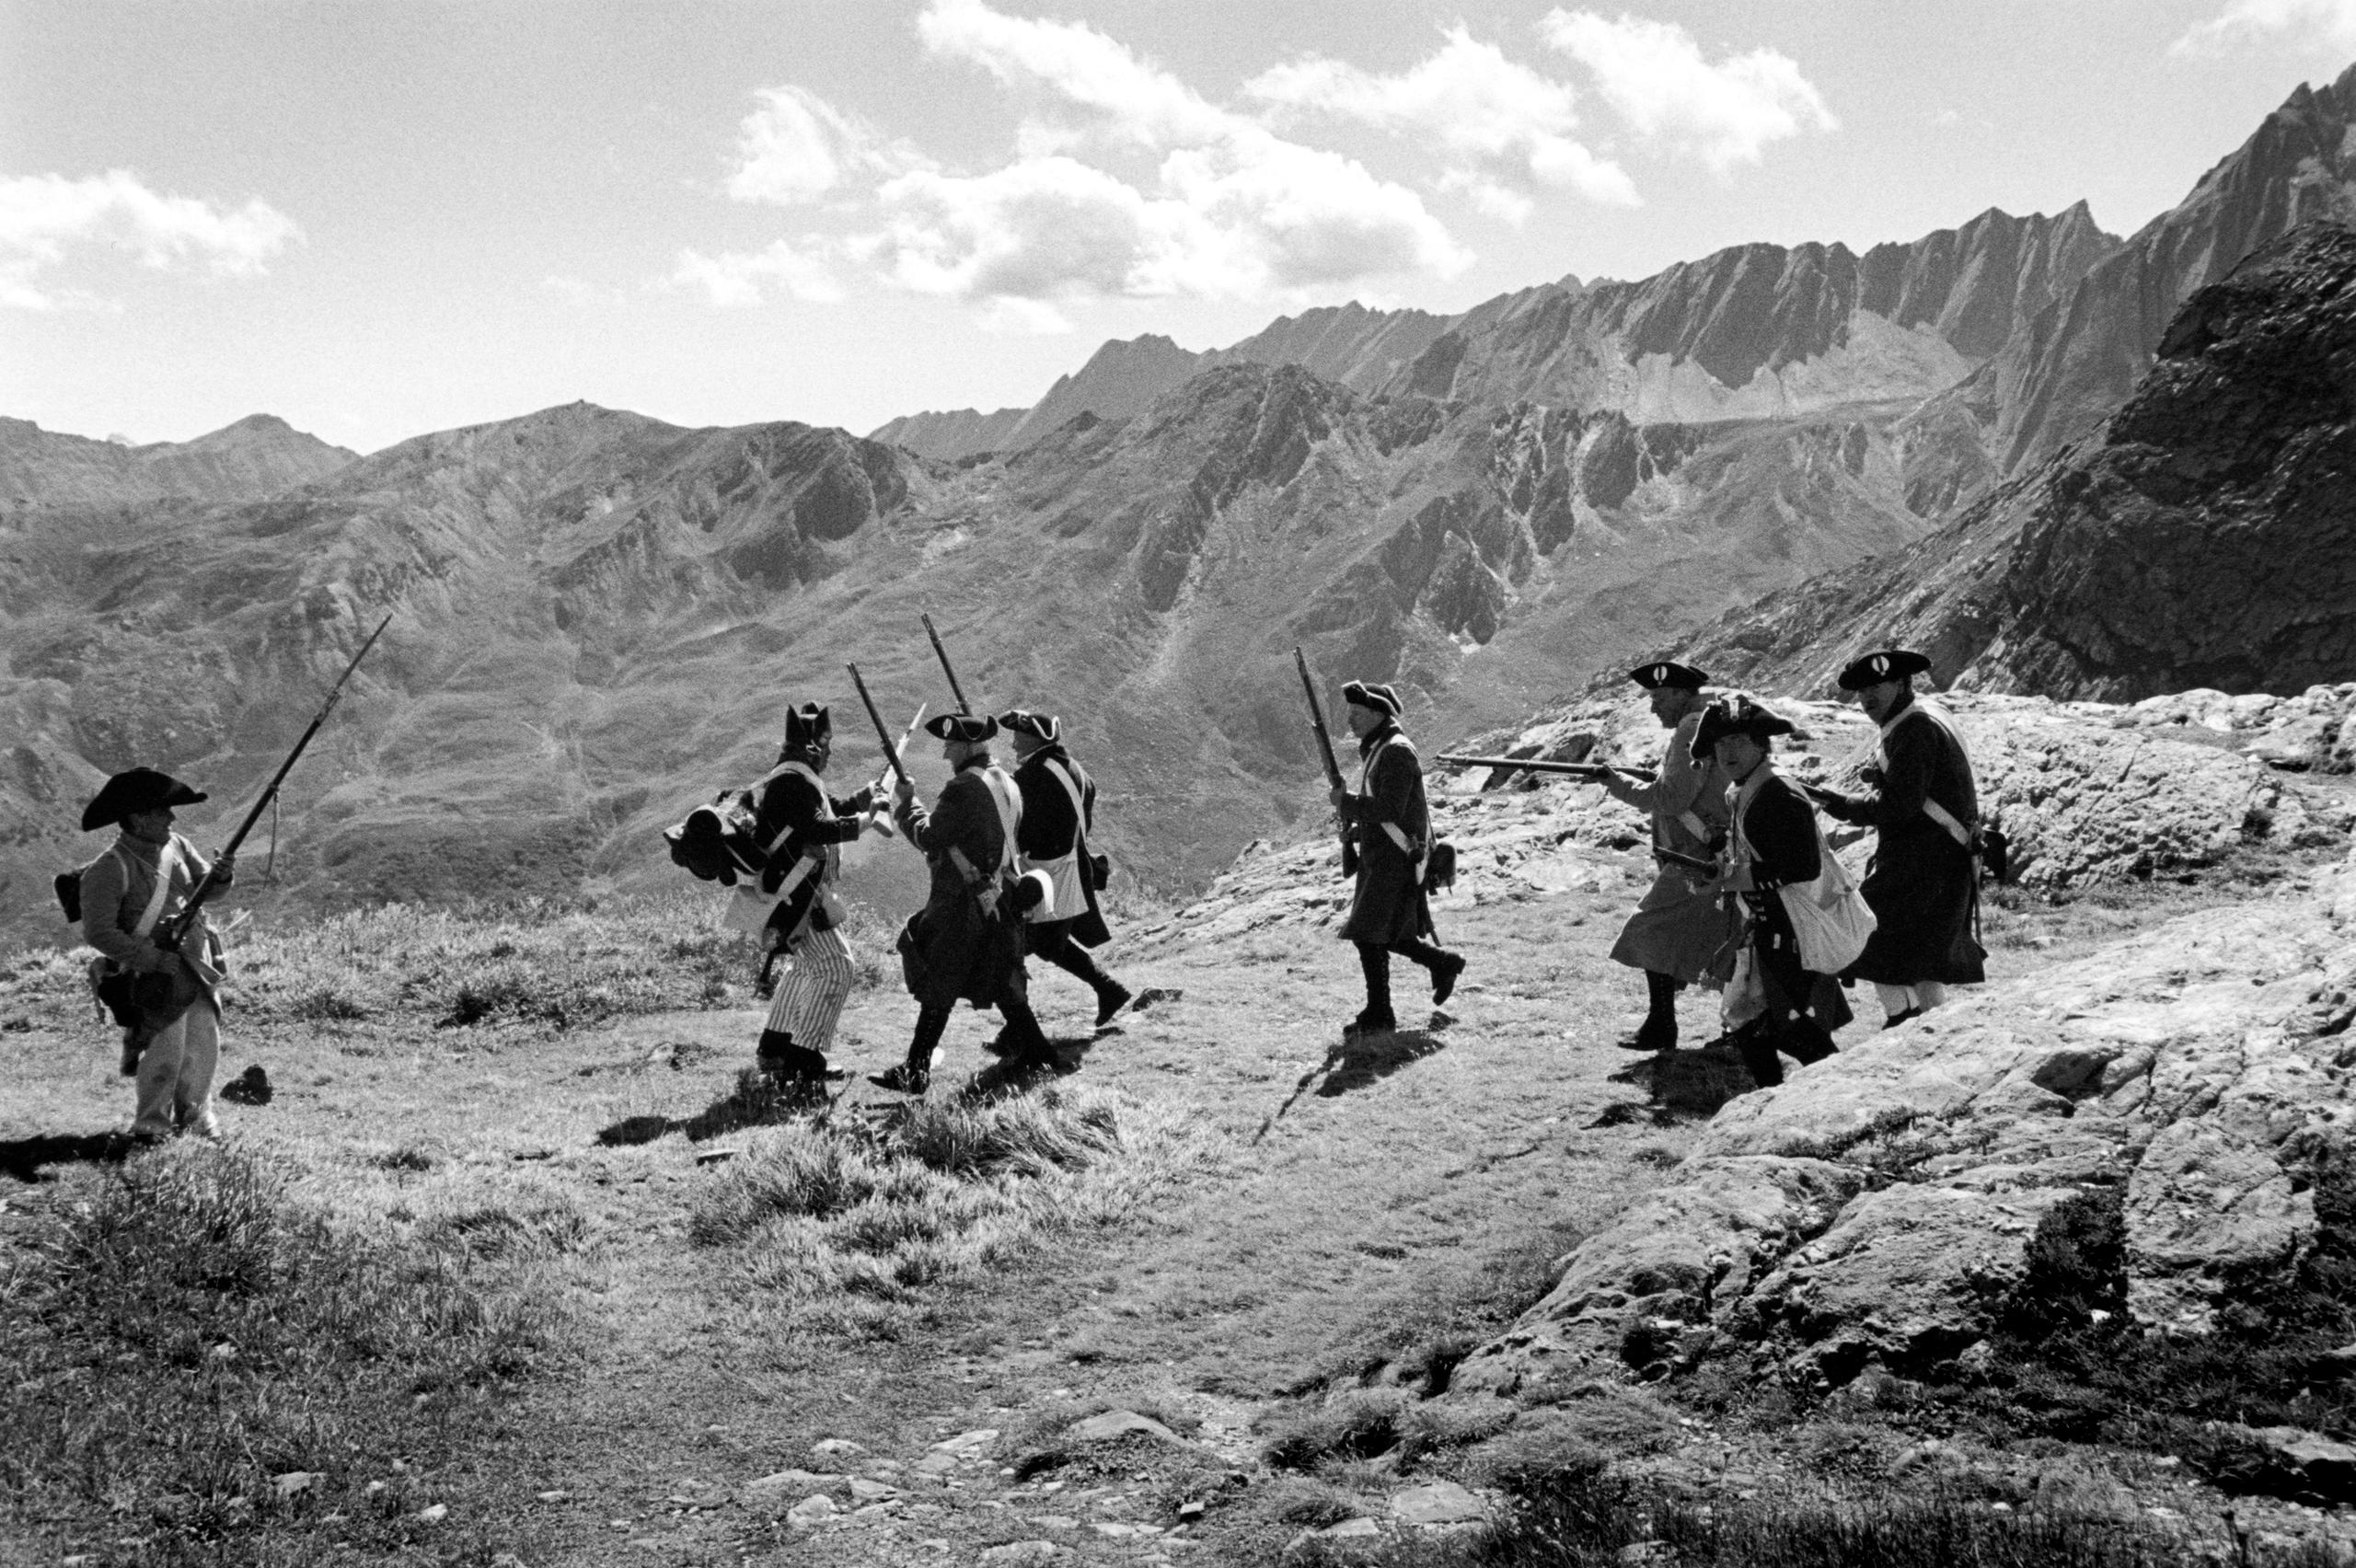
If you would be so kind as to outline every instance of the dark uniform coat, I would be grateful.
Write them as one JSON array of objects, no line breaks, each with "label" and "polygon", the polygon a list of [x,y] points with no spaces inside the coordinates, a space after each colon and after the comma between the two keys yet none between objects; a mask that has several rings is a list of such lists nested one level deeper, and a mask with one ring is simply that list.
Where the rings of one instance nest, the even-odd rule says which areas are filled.
[{"label": "dark uniform coat", "polygon": [[1428,937],[1433,931],[1427,899],[1421,885],[1424,861],[1429,848],[1429,819],[1421,765],[1414,747],[1393,720],[1387,720],[1358,743],[1363,766],[1357,791],[1344,801],[1341,817],[1352,833],[1357,849],[1358,868],[1349,915],[1340,933],[1344,940],[1386,947],[1397,942]]},{"label": "dark uniform coat", "polygon": [[773,945],[787,947],[807,930],[826,930],[839,923],[843,914],[833,894],[839,870],[839,846],[858,839],[860,817],[873,807],[872,789],[863,788],[849,798],[829,798],[814,774],[800,767],[782,767],[763,785],[755,802],[756,835],[767,854],[767,866],[758,882],[763,894],[774,895],[788,880],[794,882],[769,918],[768,928]]},{"label": "dark uniform coat", "polygon": [[[1728,942],[1727,915],[1715,895],[1692,892],[1690,870],[1663,860],[1657,863],[1656,879],[1627,922],[1610,955],[1616,962],[1691,984],[1705,975]],[[1699,709],[1680,721],[1669,740],[1656,781],[1639,784],[1611,776],[1606,786],[1616,798],[1645,810],[1651,817],[1654,846],[1705,859],[1713,857],[1728,824],[1725,781],[1713,761],[1694,759],[1692,744],[1703,716]]]},{"label": "dark uniform coat", "polygon": [[902,832],[928,857],[931,876],[927,905],[905,926],[898,943],[908,987],[922,1006],[948,1006],[962,998],[978,1007],[994,1007],[1003,996],[1026,997],[1022,926],[1004,897],[1011,859],[999,807],[986,775],[995,774],[1011,801],[1021,799],[1011,780],[985,756],[969,760],[947,783],[930,813],[913,800],[895,811]]},{"label": "dark uniform coat", "polygon": [[1911,697],[1882,727],[1877,761],[1866,772],[1867,790],[1853,796],[1824,795],[1828,814],[1877,831],[1877,847],[1861,890],[1878,924],[1861,956],[1844,972],[1848,977],[1897,986],[1918,983],[1972,984],[1983,980],[1982,952],[1970,929],[1977,895],[1973,852],[1924,807],[1934,801],[1968,834],[1978,823],[1976,789],[1968,755],[1948,717]]},{"label": "dark uniform coat", "polygon": [[[1023,801],[1017,843],[1025,866],[1048,871],[1056,890],[1051,905],[1031,914],[1033,923],[1072,920],[1072,938],[1083,946],[1097,947],[1109,939],[1092,878],[1079,858],[1085,854],[1085,835],[1091,827],[1096,789],[1092,781],[1060,744],[1051,743],[1024,757],[1012,774]],[[1072,780],[1068,790],[1057,776],[1058,768]],[[1079,794],[1080,811],[1074,812],[1073,791]]]}]

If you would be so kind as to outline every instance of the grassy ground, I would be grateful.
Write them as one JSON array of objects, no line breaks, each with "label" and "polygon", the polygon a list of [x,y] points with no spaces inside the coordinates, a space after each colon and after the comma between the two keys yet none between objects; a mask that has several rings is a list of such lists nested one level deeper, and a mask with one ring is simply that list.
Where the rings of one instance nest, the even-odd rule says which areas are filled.
[{"label": "grassy ground", "polygon": [[[1042,969],[1034,994],[1068,1075],[1010,1084],[979,1051],[991,1021],[959,1014],[934,1101],[918,1113],[861,1082],[826,1108],[781,1106],[742,1081],[759,1023],[747,963],[679,908],[464,920],[390,913],[271,936],[248,949],[248,1005],[229,1019],[222,1079],[259,1063],[274,1086],[267,1104],[224,1106],[229,1146],[121,1159],[99,1135],[128,1119],[110,1038],[80,1010],[70,965],[29,957],[0,981],[0,1256],[11,1350],[50,1358],[17,1384],[6,1416],[41,1439],[0,1470],[8,1562],[415,1562],[927,1563],[1024,1560],[1052,1544],[1067,1562],[1270,1561],[1305,1529],[1377,1511],[1404,1468],[1439,1474],[1477,1429],[1434,1429],[1407,1396],[1443,1386],[1455,1359],[1545,1291],[1555,1257],[1657,1182],[1740,1078],[1716,1053],[1683,1052],[1662,1066],[1614,1047],[1634,1020],[1641,987],[1602,956],[1636,882],[1440,905],[1443,937],[1476,958],[1446,1015],[1414,1007],[1416,971],[1398,977],[1402,1033],[1345,1044],[1358,977],[1348,950],[1322,931],[1284,925],[1211,943],[1174,937],[1108,960],[1153,1001],[1091,1038],[1085,991]],[[2078,914],[2022,907],[1991,919],[2001,973],[2171,910],[2165,897]],[[846,1013],[836,1058],[864,1070],[896,1058],[914,1009],[872,961],[882,939],[862,929],[866,983]],[[242,1272],[216,1279],[167,1220],[212,1205],[264,1216]],[[151,1376],[191,1434],[206,1403],[246,1412],[205,1440],[137,1443]],[[1583,1440],[1657,1441],[1667,1406],[1609,1400],[1581,1412]],[[339,1338],[337,1300],[364,1289],[402,1321],[455,1326],[369,1343]],[[1151,1414],[1172,1432],[1076,1442],[1071,1421],[1120,1408]],[[1352,1445],[1351,1431],[1419,1420],[1413,1442]],[[1685,1000],[1688,1042],[1712,1033],[1703,1000]],[[94,1236],[144,1238],[101,1264]],[[92,1303],[140,1301],[127,1329]],[[278,1475],[320,1477],[281,1500]]]}]

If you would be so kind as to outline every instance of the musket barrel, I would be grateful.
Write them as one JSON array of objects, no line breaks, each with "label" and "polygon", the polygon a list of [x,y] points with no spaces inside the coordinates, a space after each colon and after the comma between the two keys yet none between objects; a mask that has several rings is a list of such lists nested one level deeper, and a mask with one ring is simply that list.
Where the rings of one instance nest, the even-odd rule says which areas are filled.
[{"label": "musket barrel", "polygon": [[928,613],[920,613],[920,618],[938,660],[946,676],[961,713],[971,715],[974,710],[965,698],[951,661]]},{"label": "musket barrel", "polygon": [[1653,770],[1637,767],[1615,764],[1564,762],[1535,758],[1481,756],[1442,753],[1434,759],[1440,765],[1453,767],[1484,767],[1541,773],[1582,777],[1592,777],[1609,773],[1618,773],[1646,780],[1657,778]]},{"label": "musket barrel", "polygon": [[911,782],[894,744],[890,733],[855,663],[848,663],[846,667],[875,729],[893,774],[903,783]]}]

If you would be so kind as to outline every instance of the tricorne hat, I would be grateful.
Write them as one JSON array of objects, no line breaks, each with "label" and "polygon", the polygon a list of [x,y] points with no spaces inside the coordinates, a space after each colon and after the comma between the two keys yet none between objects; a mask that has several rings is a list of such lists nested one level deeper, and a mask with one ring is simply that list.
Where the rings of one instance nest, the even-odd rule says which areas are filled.
[{"label": "tricorne hat", "polygon": [[1698,690],[1709,684],[1710,677],[1699,669],[1672,661],[1661,661],[1644,665],[1629,672],[1629,679],[1647,690],[1668,687]]},{"label": "tricorne hat", "polygon": [[831,738],[830,710],[826,706],[815,703],[805,703],[797,708],[789,709],[786,714],[783,745],[788,748],[809,748]]},{"label": "tricorne hat", "polygon": [[1745,696],[1738,695],[1712,703],[1703,715],[1692,744],[1692,752],[1697,760],[1706,760],[1718,739],[1732,734],[1748,734],[1762,744],[1775,736],[1795,733],[1797,726]]},{"label": "tricorne hat", "polygon": [[923,727],[928,733],[940,740],[978,744],[987,742],[998,732],[999,721],[990,716],[956,713],[942,713],[926,721]]},{"label": "tricorne hat", "polygon": [[1056,716],[1018,709],[1011,709],[997,716],[997,724],[1005,732],[1027,735],[1052,744],[1059,738],[1059,721]]},{"label": "tricorne hat", "polygon": [[80,823],[85,833],[119,823],[136,813],[205,801],[209,797],[167,774],[145,767],[135,767],[111,776],[86,808]]},{"label": "tricorne hat", "polygon": [[1932,666],[1928,657],[1917,651],[1900,649],[1889,649],[1865,654],[1852,662],[1838,676],[1837,685],[1844,691],[1856,691],[1874,685],[1927,672]]},{"label": "tricorne hat", "polygon": [[1343,686],[1342,694],[1345,702],[1388,716],[1395,717],[1403,712],[1403,704],[1394,688],[1387,685],[1357,681],[1349,681]]}]

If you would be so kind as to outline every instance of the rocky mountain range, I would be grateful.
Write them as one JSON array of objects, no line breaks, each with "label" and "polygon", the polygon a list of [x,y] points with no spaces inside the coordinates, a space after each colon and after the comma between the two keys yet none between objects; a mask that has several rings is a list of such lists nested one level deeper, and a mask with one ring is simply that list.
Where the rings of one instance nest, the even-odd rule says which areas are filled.
[{"label": "rocky mountain range", "polygon": [[2192,687],[2283,692],[2345,680],[2356,667],[2356,509],[2347,497],[2356,461],[2356,229],[2317,220],[2259,249],[2223,282],[2196,292],[2159,341],[2155,365],[2100,432],[1990,495],[1949,527],[1910,547],[1765,599],[1703,633],[1693,655],[1725,676],[1786,692],[1820,689],[1847,659],[1868,647],[1907,644],[1932,654],[1934,680],[1982,689],[2129,699]]},{"label": "rocky mountain range", "polygon": [[[1821,574],[1972,554],[2039,483],[2018,475],[1977,505],[2037,409],[2092,409],[2096,278],[2210,282],[2297,214],[2347,200],[2348,182],[2316,153],[2356,101],[2349,82],[2296,96],[2173,213],[2120,248],[2078,207],[2054,218],[1983,217],[1902,248],[1740,248],[1635,284],[1549,283],[1454,319],[1347,307],[1290,318],[1216,356],[1110,344],[1008,444],[948,459],[792,422],[693,431],[584,404],[422,437],[359,460],[261,419],[167,452],[5,429],[0,704],[13,740],[0,768],[0,929],[54,935],[48,876],[89,851],[70,831],[71,807],[105,772],[140,761],[201,777],[226,813],[263,776],[377,612],[396,610],[395,628],[288,797],[276,896],[308,901],[553,894],[674,883],[655,835],[689,804],[767,765],[782,706],[812,697],[837,704],[847,769],[876,765],[840,666],[857,661],[894,719],[947,694],[915,628],[930,612],[980,701],[1059,710],[1106,791],[1103,833],[1128,893],[1195,887],[1251,839],[1322,815],[1322,787],[1288,668],[1299,642],[1325,674],[1396,681],[1427,744],[1514,722],[1694,626]],[[2288,436],[2229,460],[2193,442],[2200,401],[2263,370],[2263,352],[2229,371],[2196,329],[2162,363],[2212,367],[2120,416],[2141,450],[2185,447],[2120,473],[2161,500],[2314,490],[2318,548],[2328,549],[2327,445]],[[2228,630],[2263,598],[2281,649],[2244,663],[2171,654],[2151,682],[2239,687],[2334,654],[2296,596],[2332,580],[2294,569],[2192,620]],[[1793,681],[1851,633],[1839,578],[1782,632],[1728,621],[1712,647],[1759,680]],[[2156,626],[2176,589],[2044,571],[2039,592],[2089,592]],[[914,857],[870,846],[857,881],[884,907],[914,894]],[[2018,658],[2024,685],[2062,681],[2061,608],[2052,636]],[[2304,300],[2337,264],[2315,259],[2283,275]],[[2158,659],[2125,629],[2111,665]],[[1122,387],[1118,412],[1091,408],[1091,385]],[[2258,571],[2229,551],[2200,570]]]}]

